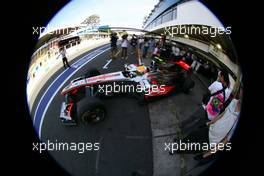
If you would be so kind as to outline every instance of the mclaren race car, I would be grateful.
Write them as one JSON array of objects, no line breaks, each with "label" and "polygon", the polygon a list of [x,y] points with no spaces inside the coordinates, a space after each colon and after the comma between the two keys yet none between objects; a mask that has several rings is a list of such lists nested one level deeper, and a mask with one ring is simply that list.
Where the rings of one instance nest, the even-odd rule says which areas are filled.
[{"label": "mclaren race car", "polygon": [[123,66],[125,70],[111,73],[101,74],[98,70],[94,69],[87,72],[85,76],[74,79],[63,89],[61,93],[65,98],[65,100],[62,104],[60,116],[61,121],[65,124],[73,125],[76,124],[76,119],[80,119],[86,123],[96,123],[106,118],[106,109],[102,101],[102,97],[115,95],[117,93],[121,93],[136,94],[139,99],[145,101],[155,97],[166,95],[175,90],[181,90],[187,94],[194,86],[194,82],[191,77],[191,67],[183,61],[178,62],[165,64],[157,69],[155,69],[141,65],[132,64]]}]

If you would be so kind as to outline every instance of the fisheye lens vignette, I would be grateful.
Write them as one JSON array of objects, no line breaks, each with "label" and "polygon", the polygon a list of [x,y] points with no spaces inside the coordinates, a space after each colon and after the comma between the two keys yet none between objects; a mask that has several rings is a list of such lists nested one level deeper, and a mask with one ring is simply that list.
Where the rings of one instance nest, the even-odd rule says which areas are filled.
[{"label": "fisheye lens vignette", "polygon": [[[76,0],[70,2],[61,10],[55,16],[45,27],[33,26],[33,35],[38,35],[39,39],[32,56],[28,72],[27,87],[27,96],[28,104],[35,130],[42,142],[33,143],[33,152],[41,153],[46,150],[57,163],[69,173],[75,175],[93,174],[124,175],[134,174],[141,175],[180,175],[185,174],[198,175],[214,163],[221,151],[228,151],[232,149],[231,138],[239,121],[241,103],[243,94],[242,75],[236,51],[230,38],[232,34],[232,27],[223,25],[209,9],[199,1],[193,0],[164,0],[155,2],[143,1],[139,8],[134,2],[129,2],[126,7],[120,6],[121,1],[115,0],[107,10],[102,2],[85,2]],[[73,9],[80,12],[77,19],[72,13]],[[76,160],[76,166],[72,167],[70,160]],[[131,13],[137,14],[138,22],[135,16],[131,18]],[[83,163],[91,163],[89,168]],[[144,158],[137,157],[144,154]]]}]

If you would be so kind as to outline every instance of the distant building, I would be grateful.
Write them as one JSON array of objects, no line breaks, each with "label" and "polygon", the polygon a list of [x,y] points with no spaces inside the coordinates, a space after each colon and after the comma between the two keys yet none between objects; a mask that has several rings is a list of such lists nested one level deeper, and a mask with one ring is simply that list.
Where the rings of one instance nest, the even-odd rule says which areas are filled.
[{"label": "distant building", "polygon": [[[230,38],[229,34],[225,33],[227,30],[212,12],[203,4],[197,0],[160,0],[154,7],[143,23],[143,29],[150,32],[161,34],[165,35],[167,39],[171,39],[178,42],[197,48],[208,54],[213,61],[217,62],[226,66],[230,71],[232,73],[236,74],[238,70],[237,63],[237,55],[231,39]],[[222,34],[211,32],[219,29],[223,29],[224,31]]]}]

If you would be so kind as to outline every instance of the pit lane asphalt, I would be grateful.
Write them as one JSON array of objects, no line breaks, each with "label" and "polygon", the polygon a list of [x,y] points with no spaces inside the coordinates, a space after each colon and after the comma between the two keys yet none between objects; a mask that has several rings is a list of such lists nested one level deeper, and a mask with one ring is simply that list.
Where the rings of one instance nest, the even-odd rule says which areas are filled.
[{"label": "pit lane asphalt", "polygon": [[[134,172],[138,172],[147,175],[152,175],[152,164],[153,160],[152,155],[152,138],[147,105],[139,106],[135,99],[126,97],[118,96],[104,100],[108,112],[106,120],[96,125],[85,125],[80,122],[76,127],[64,126],[58,119],[60,112],[61,104],[64,98],[59,91],[51,101],[45,115],[42,126],[41,137],[42,142],[66,142],[70,144],[71,142],[80,143],[89,143],[100,142],[100,151],[86,151],[80,155],[77,151],[54,151],[50,152],[51,156],[64,168],[72,175],[118,175],[123,176],[130,175]],[[69,83],[69,81],[85,74],[88,69],[96,67],[103,73],[118,71],[123,68],[123,64],[128,62],[133,63],[137,63],[136,58],[130,54],[127,61],[118,59],[111,62],[108,66],[107,70],[102,69],[109,58],[109,49],[95,58],[75,73],[70,78],[62,87],[62,88]],[[62,67],[57,73],[53,75],[41,90],[33,105],[31,113],[33,118],[38,104],[43,94],[49,86],[58,76],[63,71]],[[86,55],[97,49],[94,49],[77,58],[70,62],[70,65]]]}]

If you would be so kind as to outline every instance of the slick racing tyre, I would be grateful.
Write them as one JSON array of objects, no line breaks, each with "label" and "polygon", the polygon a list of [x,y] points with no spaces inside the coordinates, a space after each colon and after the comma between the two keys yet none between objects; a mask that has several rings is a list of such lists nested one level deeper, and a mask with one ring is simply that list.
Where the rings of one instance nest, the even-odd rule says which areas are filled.
[{"label": "slick racing tyre", "polygon": [[94,97],[86,97],[84,98],[78,102],[77,107],[77,112],[78,116],[85,124],[92,123],[97,123],[104,120],[106,116],[106,110],[102,102],[98,99]]},{"label": "slick racing tyre", "polygon": [[187,78],[186,79],[183,84],[182,91],[187,94],[191,92],[191,91],[194,87],[195,86],[195,82],[189,77]]}]

